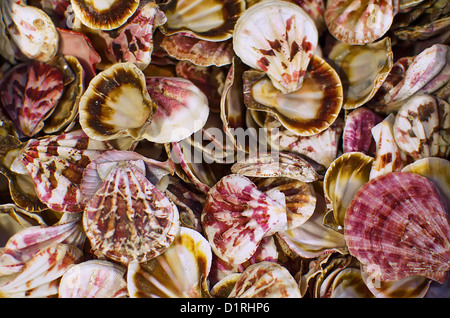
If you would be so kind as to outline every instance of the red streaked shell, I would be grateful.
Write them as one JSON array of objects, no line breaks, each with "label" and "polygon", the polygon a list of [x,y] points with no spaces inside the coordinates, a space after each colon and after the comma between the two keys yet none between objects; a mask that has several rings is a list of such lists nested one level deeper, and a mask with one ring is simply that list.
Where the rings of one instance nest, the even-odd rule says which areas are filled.
[{"label": "red streaked shell", "polygon": [[359,107],[347,115],[343,132],[343,152],[361,152],[367,155],[375,155],[376,144],[371,132],[371,129],[376,125],[382,121],[382,117],[365,107]]},{"label": "red streaked shell", "polygon": [[90,260],[73,266],[62,276],[59,286],[58,292],[59,298],[122,298],[128,296],[127,285],[125,277],[126,268],[118,264],[105,260]]},{"label": "red streaked shell", "polygon": [[376,269],[379,280],[384,281],[398,280],[409,276],[420,275],[444,283],[450,264],[450,228],[445,203],[431,181],[417,174],[404,172],[393,172],[378,177],[365,184],[356,194],[346,211],[345,224],[345,237],[350,253],[357,258],[363,264]]},{"label": "red streaked shell", "polygon": [[266,194],[257,189],[256,185],[243,175],[232,174],[224,177],[212,187],[208,194],[201,217],[201,221],[207,238],[215,254],[227,262],[234,264],[240,264],[248,260],[255,252],[262,238],[286,228],[287,224],[286,209],[284,203],[279,203]]},{"label": "red streaked shell", "polygon": [[318,43],[318,33],[314,22],[300,6],[284,1],[267,0],[258,3],[245,10],[236,24],[233,36],[233,47],[236,54],[246,64],[253,68],[266,72],[275,87],[284,93],[293,93],[302,86],[304,76],[313,53]]},{"label": "red streaked shell", "polygon": [[231,298],[301,298],[300,290],[296,281],[286,268],[276,263],[264,261],[250,266],[244,271],[236,282],[228,297]]},{"label": "red streaked shell", "polygon": [[136,160],[135,156],[120,156],[120,161],[102,161],[104,156],[110,156],[108,152],[90,164],[85,170],[96,169],[103,182],[86,205],[83,216],[83,226],[93,248],[113,260],[126,264],[133,261],[143,262],[157,256],[166,250],[168,246],[172,243],[179,228],[179,215],[176,206],[151,182],[147,179],[145,173],[146,169],[144,160]]},{"label": "red streaked shell", "polygon": [[161,255],[153,259],[143,263],[134,262],[129,264],[127,278],[130,297],[139,298],[205,298],[209,297],[208,277],[212,261],[212,255],[211,248],[208,241],[198,232],[189,228],[181,227],[180,231],[172,245]]},{"label": "red streaked shell", "polygon": [[146,77],[147,90],[152,100],[157,106],[157,111],[151,118],[150,122],[145,129],[143,137],[152,142],[163,143],[178,142],[190,136],[199,130],[205,125],[209,115],[209,103],[205,94],[195,85],[187,79],[175,77]]},{"label": "red streaked shell", "polygon": [[0,85],[0,100],[4,108],[19,130],[26,136],[31,137],[38,133],[44,126],[44,121],[51,113],[56,106],[62,95],[64,86],[62,73],[56,67],[37,61],[27,64],[20,64],[9,71],[3,79]]},{"label": "red streaked shell", "polygon": [[373,42],[383,36],[389,29],[393,21],[394,13],[392,0],[328,0],[324,16],[327,27],[331,34],[339,40],[348,44],[359,45]]},{"label": "red streaked shell", "polygon": [[81,194],[80,187],[83,171],[86,166],[93,160],[97,158],[102,152],[110,148],[108,144],[88,138],[82,130],[77,130],[69,133],[53,136],[30,140],[21,150],[11,169],[20,169],[24,166],[26,172],[32,176],[37,195],[40,200],[56,211],[81,212],[84,208],[85,203]]}]

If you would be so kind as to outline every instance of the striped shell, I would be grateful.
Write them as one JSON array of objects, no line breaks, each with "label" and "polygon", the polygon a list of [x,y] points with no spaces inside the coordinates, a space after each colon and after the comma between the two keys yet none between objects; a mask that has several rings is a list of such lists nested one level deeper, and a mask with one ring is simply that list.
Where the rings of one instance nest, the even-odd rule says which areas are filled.
[{"label": "striped shell", "polygon": [[426,178],[413,173],[403,172],[393,172],[378,177],[365,184],[356,194],[346,211],[345,224],[345,237],[350,253],[359,259],[361,263],[376,270],[377,278],[382,281],[398,280],[415,275],[420,275],[443,283],[450,268],[450,229],[446,204],[432,182]]}]

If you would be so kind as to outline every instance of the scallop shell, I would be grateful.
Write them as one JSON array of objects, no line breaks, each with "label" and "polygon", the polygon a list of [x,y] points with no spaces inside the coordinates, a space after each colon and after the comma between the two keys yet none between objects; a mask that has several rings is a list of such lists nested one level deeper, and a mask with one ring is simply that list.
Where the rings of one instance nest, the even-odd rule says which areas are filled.
[{"label": "scallop shell", "polygon": [[181,227],[180,232],[171,246],[161,255],[153,259],[143,263],[134,262],[129,264],[127,278],[130,297],[145,298],[205,298],[209,297],[209,290],[207,278],[211,267],[212,257],[211,247],[208,242],[201,234],[194,230]]},{"label": "scallop shell", "polygon": [[208,99],[202,91],[190,81],[184,78],[164,77],[147,77],[146,81],[148,93],[153,101],[157,106],[157,111],[152,117],[143,134],[144,138],[152,142],[163,143],[177,142],[187,138],[199,130],[205,125],[209,115],[209,104]]},{"label": "scallop shell", "polygon": [[86,205],[83,216],[83,226],[93,248],[113,260],[126,264],[133,261],[143,262],[159,255],[164,252],[173,241],[179,228],[179,215],[176,206],[159,190],[146,177],[145,173],[146,169],[144,161],[141,156],[138,160],[133,153],[114,151],[115,156],[121,159],[114,161],[108,160],[111,154],[106,153],[86,167],[86,171],[96,170],[103,182]]},{"label": "scallop shell", "polygon": [[345,238],[351,254],[358,258],[362,264],[373,267],[381,281],[397,280],[416,275],[424,276],[442,283],[445,281],[450,262],[450,227],[445,204],[433,183],[426,178],[414,173],[402,172],[393,172],[378,177],[365,184],[357,193],[346,211],[345,224]]},{"label": "scallop shell", "polygon": [[29,137],[36,135],[44,126],[44,120],[52,113],[63,93],[64,86],[62,73],[56,67],[37,61],[27,64],[20,64],[9,71],[0,83],[0,100],[5,110],[22,134]]},{"label": "scallop shell", "polygon": [[291,93],[284,94],[274,87],[271,81],[260,72],[252,71],[248,71],[244,73],[244,100],[248,109],[264,111],[274,114],[284,127],[301,136],[309,136],[320,132],[326,129],[335,121],[341,110],[343,103],[343,90],[340,78],[334,69],[323,59],[315,55],[311,59],[301,88]]},{"label": "scallop shell", "polygon": [[139,0],[119,0],[105,1],[83,0],[71,0],[71,4],[76,17],[85,25],[93,29],[110,30],[118,28],[122,25],[132,16],[139,6]]},{"label": "scallop shell", "polygon": [[344,225],[344,221],[347,208],[356,193],[369,179],[373,158],[357,151],[351,153],[346,153],[337,158],[328,168],[324,177],[323,187],[326,198],[332,202],[333,215],[336,223],[341,230]]},{"label": "scallop shell", "polygon": [[302,85],[307,68],[318,41],[318,33],[313,20],[297,5],[288,2],[271,0],[257,3],[246,10],[241,16],[236,24],[233,37],[233,47],[236,54],[243,62],[253,68],[266,72],[275,88],[286,94],[297,91]]},{"label": "scallop shell", "polygon": [[386,38],[377,42],[364,45],[352,45],[343,43],[339,43],[333,47],[328,57],[340,76],[344,90],[344,100],[343,109],[353,109],[359,107],[364,104],[373,97],[388,75],[393,65],[393,56],[391,42],[390,38]]},{"label": "scallop shell", "polygon": [[128,296],[127,285],[125,278],[126,267],[104,260],[89,260],[73,266],[62,276],[59,286],[59,292],[58,294],[60,298],[122,298]]},{"label": "scallop shell", "polygon": [[32,176],[38,198],[49,207],[57,211],[80,212],[84,209],[85,203],[81,194],[80,187],[83,171],[86,166],[93,160],[97,158],[102,152],[110,148],[108,144],[90,139],[80,130],[75,131],[57,136],[45,137],[37,140],[32,138],[21,150],[14,162],[11,169],[19,169]]},{"label": "scallop shell", "polygon": [[244,271],[236,282],[228,297],[229,298],[301,298],[300,291],[297,283],[294,278],[285,267],[273,262],[261,262],[250,266]]},{"label": "scallop shell", "polygon": [[210,41],[223,41],[231,38],[237,20],[241,14],[245,9],[245,0],[225,0],[221,1],[217,0],[170,0],[164,8],[164,12],[167,17],[167,22],[160,28],[164,34],[169,35],[176,33],[180,33],[192,37]]},{"label": "scallop shell", "polygon": [[215,42],[194,38],[178,33],[169,36],[165,36],[160,43],[160,47],[164,49],[170,56],[180,60],[187,60],[198,66],[209,66],[213,65],[219,67],[231,64],[234,53],[231,40]]},{"label": "scallop shell", "polygon": [[314,168],[304,159],[297,155],[290,153],[278,152],[271,152],[271,153],[255,155],[250,155],[242,162],[237,162],[231,166],[231,172],[249,177],[285,177],[299,180],[305,182],[311,182],[318,179],[318,175]]},{"label": "scallop shell", "polygon": [[15,1],[5,1],[1,3],[2,9],[2,14],[5,25],[9,35],[22,54],[27,58],[45,63],[53,59],[58,52],[59,46],[59,40],[58,33],[54,24],[49,16],[42,10],[36,7]]},{"label": "scallop shell", "polygon": [[276,190],[281,192],[285,198],[287,215],[287,228],[290,229],[295,228],[303,224],[310,218],[314,211],[316,206],[316,198],[315,191],[311,183],[308,183],[288,178],[277,177],[275,178],[257,178],[253,181],[260,191],[267,193]]},{"label": "scallop shell", "polygon": [[413,158],[418,159],[426,157],[447,157],[450,153],[450,140],[445,140],[445,136],[450,130],[450,105],[443,101],[439,102],[433,95],[418,95],[410,98],[405,102],[396,115],[393,130],[393,134],[398,147]]},{"label": "scallop shell", "polygon": [[340,41],[348,44],[359,45],[373,42],[383,36],[389,29],[393,21],[394,13],[393,0],[366,0],[362,1],[348,0],[332,0],[327,2],[326,9],[324,15],[326,24],[330,33]]},{"label": "scallop shell", "polygon": [[375,156],[376,144],[371,132],[372,128],[381,122],[383,118],[367,108],[363,106],[349,113],[346,118],[343,133],[343,150],[345,153],[350,152],[361,152],[367,155]]},{"label": "scallop shell", "polygon": [[215,254],[222,259],[233,264],[241,264],[249,259],[255,252],[262,238],[286,228],[287,224],[286,210],[284,204],[276,201],[257,189],[256,185],[243,175],[231,174],[224,177],[212,187],[208,194],[201,217],[202,226]]},{"label": "scallop shell", "polygon": [[131,18],[124,24],[115,30],[109,31],[103,31],[98,34],[105,40],[106,54],[108,62],[104,61],[98,66],[105,69],[105,65],[124,62],[133,62],[139,69],[143,70],[151,63],[151,56],[153,49],[153,33],[157,28],[166,22],[166,18],[164,14],[159,8],[157,4],[153,2],[149,2],[141,4]]},{"label": "scallop shell", "polygon": [[79,108],[80,124],[85,133],[93,139],[104,140],[110,140],[125,136],[130,136],[136,139],[141,139],[142,131],[145,125],[156,111],[157,107],[152,101],[147,91],[146,83],[144,74],[131,62],[119,63],[100,73],[92,79],[86,91],[83,95],[80,101]]},{"label": "scallop shell", "polygon": [[405,165],[404,155],[399,148],[394,138],[393,128],[395,119],[394,114],[390,114],[381,122],[373,127],[371,131],[376,143],[376,153],[370,173],[370,180],[380,175],[401,170]]}]

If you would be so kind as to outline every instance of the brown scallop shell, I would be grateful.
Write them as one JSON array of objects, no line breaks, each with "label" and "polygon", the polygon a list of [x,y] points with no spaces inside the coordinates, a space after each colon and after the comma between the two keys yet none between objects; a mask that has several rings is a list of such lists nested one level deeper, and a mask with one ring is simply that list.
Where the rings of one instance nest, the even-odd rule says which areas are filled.
[{"label": "brown scallop shell", "polygon": [[381,281],[397,280],[416,275],[424,276],[442,283],[445,281],[450,265],[450,228],[445,201],[430,180],[417,174],[405,172],[392,172],[373,179],[364,185],[356,194],[346,211],[345,224],[345,237],[350,253],[357,258],[362,264],[372,267]]}]

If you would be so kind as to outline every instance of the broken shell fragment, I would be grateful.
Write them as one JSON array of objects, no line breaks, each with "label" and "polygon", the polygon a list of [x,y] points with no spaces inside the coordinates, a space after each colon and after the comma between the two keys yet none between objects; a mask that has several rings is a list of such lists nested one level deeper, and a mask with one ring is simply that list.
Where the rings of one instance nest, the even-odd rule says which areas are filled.
[{"label": "broken shell fragment", "polygon": [[386,38],[377,42],[364,45],[352,45],[343,43],[339,43],[334,46],[328,56],[340,76],[344,90],[344,100],[343,109],[353,109],[359,107],[364,104],[373,97],[388,75],[393,65],[393,56],[391,42],[390,38]]},{"label": "broken shell fragment", "polygon": [[62,276],[59,286],[58,293],[59,298],[122,298],[128,296],[127,285],[125,278],[126,268],[118,264],[105,260],[90,260],[73,266]]},{"label": "broken shell fragment", "polygon": [[130,297],[145,298],[158,298],[162,297],[167,298],[209,298],[209,294],[208,277],[211,266],[212,258],[211,248],[208,241],[198,232],[189,228],[181,227],[179,233],[170,247],[161,255],[151,260],[141,263],[134,262],[129,264],[127,278]]},{"label": "broken shell fragment", "polygon": [[285,94],[297,91],[301,86],[311,58],[318,42],[318,33],[314,22],[300,6],[284,1],[267,0],[257,3],[246,10],[241,16],[236,24],[233,36],[233,47],[236,54],[243,62],[251,67],[265,72],[269,77],[274,87]]},{"label": "broken shell fragment", "polygon": [[139,5],[139,0],[119,0],[106,1],[84,0],[71,0],[71,4],[76,17],[85,25],[93,29],[108,30],[116,29],[126,22],[134,13],[137,9]]},{"label": "broken shell fragment", "polygon": [[2,80],[0,84],[0,100],[3,107],[16,126],[23,135],[30,137],[38,133],[44,126],[44,120],[52,113],[63,93],[64,86],[62,73],[56,67],[37,61],[27,64],[20,64],[10,70]]},{"label": "broken shell fragment", "polygon": [[338,40],[348,44],[356,45],[360,45],[373,42],[383,36],[389,29],[393,21],[394,15],[393,0],[384,0],[380,1],[374,0],[354,1],[356,0],[329,0],[327,3],[324,16],[327,27],[331,34]]},{"label": "broken shell fragment", "polygon": [[211,41],[223,41],[231,38],[237,20],[241,14],[245,9],[245,0],[225,0],[221,1],[215,0],[171,0],[162,8],[167,18],[167,22],[161,27],[161,31],[166,35],[181,33],[190,37]]},{"label": "broken shell fragment", "polygon": [[91,138],[99,140],[108,140],[115,139],[119,137],[130,136],[136,139],[142,139],[142,131],[145,125],[156,111],[157,106],[152,101],[147,91],[146,83],[144,74],[131,62],[119,63],[100,73],[92,79],[86,91],[81,98],[79,106],[80,125],[86,134]]},{"label": "broken shell fragment", "polygon": [[345,223],[345,237],[350,253],[366,266],[371,266],[376,270],[378,280],[387,281],[397,280],[416,275],[424,276],[442,283],[445,281],[450,265],[450,228],[445,203],[432,182],[426,178],[414,173],[402,172],[392,172],[373,179],[361,187],[350,204],[346,212]]},{"label": "broken shell fragment", "polygon": [[118,157],[121,161],[103,161],[112,154],[107,152],[85,168],[87,171],[96,170],[102,181],[98,189],[86,205],[83,216],[83,226],[93,248],[112,260],[127,264],[134,261],[143,262],[159,255],[166,250],[173,241],[179,228],[179,215],[176,206],[150,181],[146,177],[146,170],[145,161],[141,158],[137,160],[136,156],[133,152],[113,151],[114,155]]},{"label": "broken shell fragment", "polygon": [[42,62],[48,62],[56,56],[59,48],[59,37],[55,26],[50,17],[42,10],[36,7],[19,3],[16,1],[4,1],[1,5],[3,18],[10,36],[23,55],[30,59]]},{"label": "broken shell fragment", "polygon": [[402,150],[413,158],[418,159],[426,157],[447,157],[449,153],[450,140],[445,140],[445,132],[450,130],[450,105],[444,101],[439,102],[433,95],[417,95],[410,98],[405,102],[396,115],[393,130],[393,135],[398,146]]},{"label": "broken shell fragment", "polygon": [[147,77],[146,81],[148,93],[153,101],[157,106],[157,111],[152,117],[143,134],[144,138],[152,142],[163,143],[177,142],[187,138],[199,130],[205,125],[209,115],[209,103],[205,94],[195,85],[187,79],[175,77]]},{"label": "broken shell fragment", "polygon": [[250,266],[244,271],[236,282],[228,297],[229,298],[301,298],[300,291],[297,283],[294,278],[285,267],[273,262],[264,261]]},{"label": "broken shell fragment", "polygon": [[212,187],[208,194],[201,216],[201,220],[204,231],[214,253],[223,260],[233,264],[241,264],[249,259],[255,252],[262,238],[273,234],[278,231],[286,228],[287,222],[285,203],[276,201],[267,194],[260,191],[247,177],[236,174],[232,174],[224,177]]},{"label": "broken shell fragment", "polygon": [[335,121],[339,114],[343,105],[343,89],[341,81],[335,70],[323,59],[315,55],[311,59],[301,88],[291,93],[284,94],[273,85],[271,81],[260,72],[254,71],[246,71],[244,74],[244,100],[248,109],[268,112],[276,116],[283,126],[298,135],[303,136],[308,136],[319,133],[329,127]]},{"label": "broken shell fragment", "polygon": [[90,139],[86,136],[82,130],[77,130],[69,133],[37,139],[31,139],[20,151],[11,168],[19,172],[23,171],[32,176],[37,195],[41,201],[48,205],[48,207],[57,211],[80,212],[84,210],[84,201],[80,191],[80,187],[83,171],[90,162],[95,159],[104,151],[111,147],[103,142]]}]

